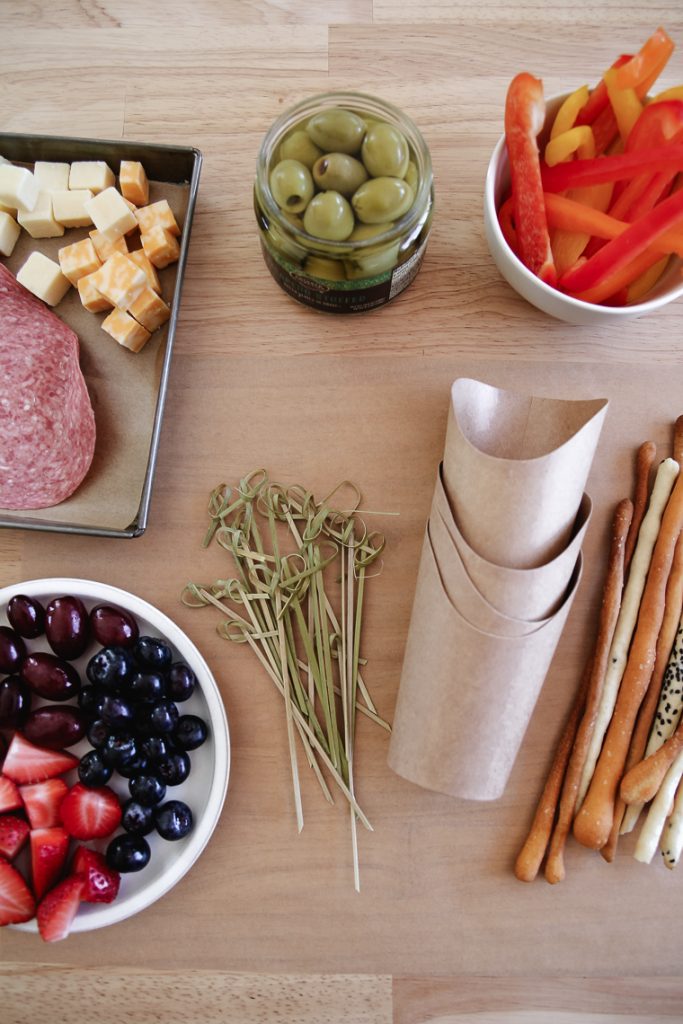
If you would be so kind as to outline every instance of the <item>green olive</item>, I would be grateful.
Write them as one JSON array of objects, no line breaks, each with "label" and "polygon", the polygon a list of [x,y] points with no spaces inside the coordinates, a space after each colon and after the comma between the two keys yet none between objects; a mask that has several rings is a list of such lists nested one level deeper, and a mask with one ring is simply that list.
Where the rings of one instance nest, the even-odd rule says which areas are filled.
[{"label": "green olive", "polygon": [[292,159],[301,163],[310,170],[318,158],[322,155],[322,151],[315,145],[306,131],[302,129],[297,129],[282,142],[280,149],[280,160]]},{"label": "green olive", "polygon": [[372,126],[366,134],[362,145],[361,158],[369,174],[374,177],[388,176],[402,178],[406,171],[409,160],[409,147],[404,135],[394,126],[385,122],[378,122]]},{"label": "green olive", "polygon": [[397,265],[400,241],[396,241],[391,245],[376,249],[352,259],[345,261],[346,278],[352,280],[369,277],[391,270]]},{"label": "green olive", "polygon": [[321,257],[309,256],[306,261],[304,267],[305,271],[312,276],[327,280],[338,281],[345,279],[344,268],[343,262],[339,260],[326,259]]},{"label": "green olive", "polygon": [[325,191],[315,195],[308,204],[304,216],[304,228],[307,233],[317,238],[334,241],[343,241],[348,238],[354,227],[354,219],[352,210],[348,201],[336,191]]},{"label": "green olive", "polygon": [[271,172],[269,181],[272,194],[276,202],[280,208],[292,213],[298,213],[305,210],[314,193],[313,181],[309,170],[301,162],[291,159],[286,159],[279,162]]},{"label": "green olive", "polygon": [[413,161],[409,161],[407,168],[403,176],[404,180],[413,188],[414,192],[417,192],[419,180],[417,167]]},{"label": "green olive", "polygon": [[[386,222],[388,223],[357,224],[352,233],[349,237],[349,241],[365,241],[374,238],[387,232],[393,227],[393,222]],[[368,247],[366,251],[370,251],[371,247]]]},{"label": "green olive", "polygon": [[362,163],[350,155],[342,153],[330,153],[318,158],[312,169],[312,174],[316,185],[322,190],[333,190],[350,199],[353,194],[368,177],[366,170]]},{"label": "green olive", "polygon": [[366,224],[376,224],[400,218],[410,209],[414,201],[414,193],[412,188],[402,179],[394,177],[379,177],[369,179],[357,190],[352,199],[353,208],[359,220]]},{"label": "green olive", "polygon": [[351,111],[341,108],[329,108],[313,116],[307,126],[308,134],[315,144],[321,148],[323,152],[335,152],[349,154],[359,153],[366,128],[365,122]]}]

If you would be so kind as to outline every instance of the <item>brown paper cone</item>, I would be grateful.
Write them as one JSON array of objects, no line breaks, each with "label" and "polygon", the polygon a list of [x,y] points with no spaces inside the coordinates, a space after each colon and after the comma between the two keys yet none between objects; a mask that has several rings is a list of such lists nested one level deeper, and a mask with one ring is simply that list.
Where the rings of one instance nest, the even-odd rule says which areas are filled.
[{"label": "brown paper cone", "polygon": [[521,569],[536,568],[556,558],[569,543],[608,404],[604,399],[577,401],[530,397],[465,378],[454,381],[443,465],[443,478],[447,496],[462,535],[473,550],[493,564]]},{"label": "brown paper cone", "polygon": [[427,535],[425,537],[388,759],[389,766],[399,775],[423,787],[466,799],[495,800],[502,795],[570,608],[581,574],[581,555],[565,601],[559,612],[542,627],[526,637],[510,638],[492,636],[471,626],[450,603],[439,574]]}]

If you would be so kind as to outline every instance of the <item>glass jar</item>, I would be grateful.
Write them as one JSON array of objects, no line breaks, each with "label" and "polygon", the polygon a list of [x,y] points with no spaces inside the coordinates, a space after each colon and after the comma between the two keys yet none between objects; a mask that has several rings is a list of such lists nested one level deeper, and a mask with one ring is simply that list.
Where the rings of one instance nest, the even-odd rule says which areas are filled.
[{"label": "glass jar", "polygon": [[[384,305],[405,289],[414,279],[421,265],[430,231],[434,198],[431,159],[426,143],[415,124],[400,110],[380,99],[354,92],[331,92],[312,97],[289,109],[278,118],[265,136],[258,155],[254,195],[254,205],[265,263],[275,280],[294,299],[319,310],[340,313],[364,312]],[[409,162],[405,177],[414,192],[414,201],[407,211],[386,224],[361,224],[356,217],[353,237],[341,240],[323,239],[307,232],[301,215],[281,209],[275,200],[270,183],[271,171],[282,157],[281,148],[295,132],[305,130],[312,118],[331,108],[340,108],[359,116],[369,129],[376,122],[384,122],[398,129],[408,144]],[[304,138],[307,148],[305,158],[310,168],[314,159],[326,154],[326,147],[310,146]]]}]

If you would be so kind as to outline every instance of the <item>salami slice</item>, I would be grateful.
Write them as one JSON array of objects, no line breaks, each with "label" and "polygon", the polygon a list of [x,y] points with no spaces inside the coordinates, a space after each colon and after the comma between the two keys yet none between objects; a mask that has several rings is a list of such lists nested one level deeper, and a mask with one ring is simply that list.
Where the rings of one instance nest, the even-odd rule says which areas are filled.
[{"label": "salami slice", "polygon": [[93,457],[95,442],[95,419],[84,379],[79,366],[79,344],[77,336],[58,316],[21,286],[7,268],[0,264],[0,507],[13,510],[46,508],[58,504],[75,491],[87,473]]}]

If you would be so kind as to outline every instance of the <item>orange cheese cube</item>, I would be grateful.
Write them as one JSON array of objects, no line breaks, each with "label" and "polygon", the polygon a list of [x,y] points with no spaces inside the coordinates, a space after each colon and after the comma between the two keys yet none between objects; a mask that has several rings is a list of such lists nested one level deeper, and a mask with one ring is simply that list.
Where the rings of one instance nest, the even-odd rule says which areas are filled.
[{"label": "orange cheese cube", "polygon": [[101,265],[101,261],[90,238],[88,238],[61,248],[58,252],[59,263],[63,274],[67,277],[72,284],[76,285],[81,277],[94,273]]},{"label": "orange cheese cube", "polygon": [[122,160],[120,164],[119,181],[121,192],[124,197],[139,206],[146,206],[149,201],[149,183],[141,162]]},{"label": "orange cheese cube", "polygon": [[93,283],[99,292],[110,300],[112,304],[123,310],[129,307],[147,285],[147,278],[145,272],[125,255],[116,251],[96,272]]},{"label": "orange cheese cube", "polygon": [[141,233],[141,241],[145,253],[153,265],[161,270],[179,259],[179,245],[176,238],[158,223],[150,231]]},{"label": "orange cheese cube", "polygon": [[102,312],[112,308],[112,303],[98,291],[93,280],[94,274],[90,274],[79,279],[77,285],[80,299],[82,304],[85,309],[93,313]]},{"label": "orange cheese cube", "polygon": [[109,241],[96,229],[89,231],[90,240],[91,239],[96,252],[102,262],[106,261],[114,252],[128,253],[127,245],[124,235],[113,241]]},{"label": "orange cheese cube", "polygon": [[163,325],[170,317],[170,309],[161,297],[150,288],[146,287],[127,311],[149,331],[153,332]]},{"label": "orange cheese cube", "polygon": [[167,200],[161,200],[150,205],[139,208],[136,212],[136,216],[142,233],[147,233],[151,231],[153,227],[158,225],[162,227],[174,236],[179,236],[181,232],[176,220]]},{"label": "orange cheese cube", "polygon": [[139,352],[144,346],[151,336],[150,332],[126,312],[120,309],[115,309],[102,323],[102,328],[122,346],[134,352]]},{"label": "orange cheese cube", "polygon": [[139,249],[129,253],[129,258],[135,262],[144,270],[147,276],[149,287],[158,293],[162,292],[159,279],[156,269],[148,258],[143,249]]}]

